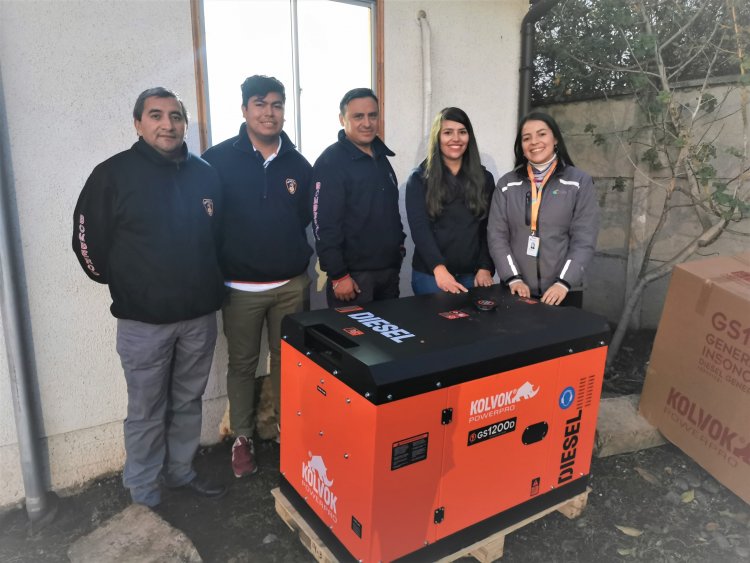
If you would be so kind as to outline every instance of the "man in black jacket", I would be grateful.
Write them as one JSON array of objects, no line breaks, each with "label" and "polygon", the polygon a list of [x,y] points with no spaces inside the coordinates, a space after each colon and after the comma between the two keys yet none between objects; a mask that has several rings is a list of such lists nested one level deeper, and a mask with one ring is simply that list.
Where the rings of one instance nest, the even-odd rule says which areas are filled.
[{"label": "man in black jacket", "polygon": [[316,161],[313,171],[314,193],[313,209],[316,246],[322,270],[328,275],[327,292],[328,305],[332,307],[366,303],[399,296],[399,275],[403,254],[404,235],[398,204],[398,186],[394,172],[388,160],[394,154],[377,135],[379,113],[377,97],[370,88],[357,88],[346,93],[340,103],[340,122],[344,128],[339,133],[337,142],[327,148]]},{"label": "man in black jacket", "polygon": [[227,380],[231,429],[236,438],[232,450],[232,469],[237,478],[255,473],[257,469],[252,438],[255,427],[255,375],[260,355],[262,331],[265,321],[271,359],[270,374],[278,414],[280,393],[280,360],[281,320],[285,315],[301,311],[309,284],[307,269],[312,250],[307,241],[305,230],[311,219],[309,190],[311,166],[283,131],[285,102],[285,86],[275,78],[256,75],[246,79],[242,85],[242,110],[245,120],[237,135],[209,149],[203,156],[217,170],[223,186],[225,206],[221,263],[229,293],[222,309],[224,331],[227,338],[229,358]]},{"label": "man in black jacket", "polygon": [[211,367],[217,331],[215,313],[222,303],[224,288],[217,258],[215,229],[222,206],[219,178],[207,163],[188,152],[184,140],[188,117],[181,100],[171,91],[159,87],[144,91],[138,98],[133,111],[134,123],[139,139],[131,148],[99,164],[85,183],[74,212],[73,248],[84,271],[94,281],[108,285],[112,299],[111,312],[117,319],[117,348],[126,378],[128,401],[124,432],[126,459],[122,478],[134,502],[154,507],[161,502],[161,482],[172,488],[184,488],[206,498],[222,497],[226,487],[209,483],[196,475],[191,463],[199,445],[202,416],[202,399]]}]

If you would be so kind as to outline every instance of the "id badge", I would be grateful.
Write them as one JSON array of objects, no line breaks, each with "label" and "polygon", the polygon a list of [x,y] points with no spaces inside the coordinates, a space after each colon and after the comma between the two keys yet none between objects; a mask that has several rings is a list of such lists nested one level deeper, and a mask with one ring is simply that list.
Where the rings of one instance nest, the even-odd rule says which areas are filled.
[{"label": "id badge", "polygon": [[540,242],[540,238],[536,236],[530,235],[528,240],[527,251],[527,255],[535,258],[538,254],[539,246]]}]

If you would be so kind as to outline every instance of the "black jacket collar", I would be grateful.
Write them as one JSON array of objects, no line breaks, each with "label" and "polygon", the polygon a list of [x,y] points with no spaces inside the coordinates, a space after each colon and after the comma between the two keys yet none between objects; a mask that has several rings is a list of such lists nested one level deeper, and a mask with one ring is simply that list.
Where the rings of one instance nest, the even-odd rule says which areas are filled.
[{"label": "black jacket collar", "polygon": [[[338,134],[338,140],[341,145],[350,155],[353,159],[370,156],[369,155],[357,147],[347,138],[343,129],[341,129]],[[371,145],[374,159],[383,156],[391,157],[396,154],[388,148],[380,138],[376,136]]]},{"label": "black jacket collar", "polygon": [[188,150],[186,143],[183,142],[181,149],[180,149],[182,157],[180,161],[175,161],[165,157],[150,145],[140,136],[139,140],[131,147],[135,150],[157,165],[164,166],[173,166],[179,164],[188,160],[191,156]]},{"label": "black jacket collar", "polygon": [[[233,144],[236,149],[249,154],[254,154],[255,150],[247,133],[246,124],[242,123],[240,126],[238,136]],[[281,149],[278,154],[277,157],[289,151],[297,149],[296,147],[286,133],[282,130],[280,134],[281,142]]]}]

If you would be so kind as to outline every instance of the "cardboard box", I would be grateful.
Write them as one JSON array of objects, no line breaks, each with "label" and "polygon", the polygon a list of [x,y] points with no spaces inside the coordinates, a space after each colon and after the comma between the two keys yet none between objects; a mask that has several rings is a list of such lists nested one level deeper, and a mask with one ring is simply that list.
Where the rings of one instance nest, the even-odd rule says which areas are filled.
[{"label": "cardboard box", "polygon": [[677,265],[673,272],[661,321],[659,325],[641,398],[640,410],[644,417],[661,431],[667,439],[674,443],[738,496],[750,504],[750,252],[733,257],[720,257]]}]

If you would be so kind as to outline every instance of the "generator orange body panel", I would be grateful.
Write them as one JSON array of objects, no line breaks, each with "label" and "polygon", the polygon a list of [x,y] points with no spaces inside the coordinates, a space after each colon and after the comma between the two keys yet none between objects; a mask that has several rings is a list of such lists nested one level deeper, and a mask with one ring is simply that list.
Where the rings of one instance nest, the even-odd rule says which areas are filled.
[{"label": "generator orange body panel", "polygon": [[281,488],[340,559],[369,562],[433,560],[452,553],[530,515],[583,492],[587,485],[609,330],[604,318],[576,309],[553,307],[513,296],[497,287],[475,289],[461,296],[442,294],[376,302],[365,306],[309,312],[287,317],[282,325]]}]

